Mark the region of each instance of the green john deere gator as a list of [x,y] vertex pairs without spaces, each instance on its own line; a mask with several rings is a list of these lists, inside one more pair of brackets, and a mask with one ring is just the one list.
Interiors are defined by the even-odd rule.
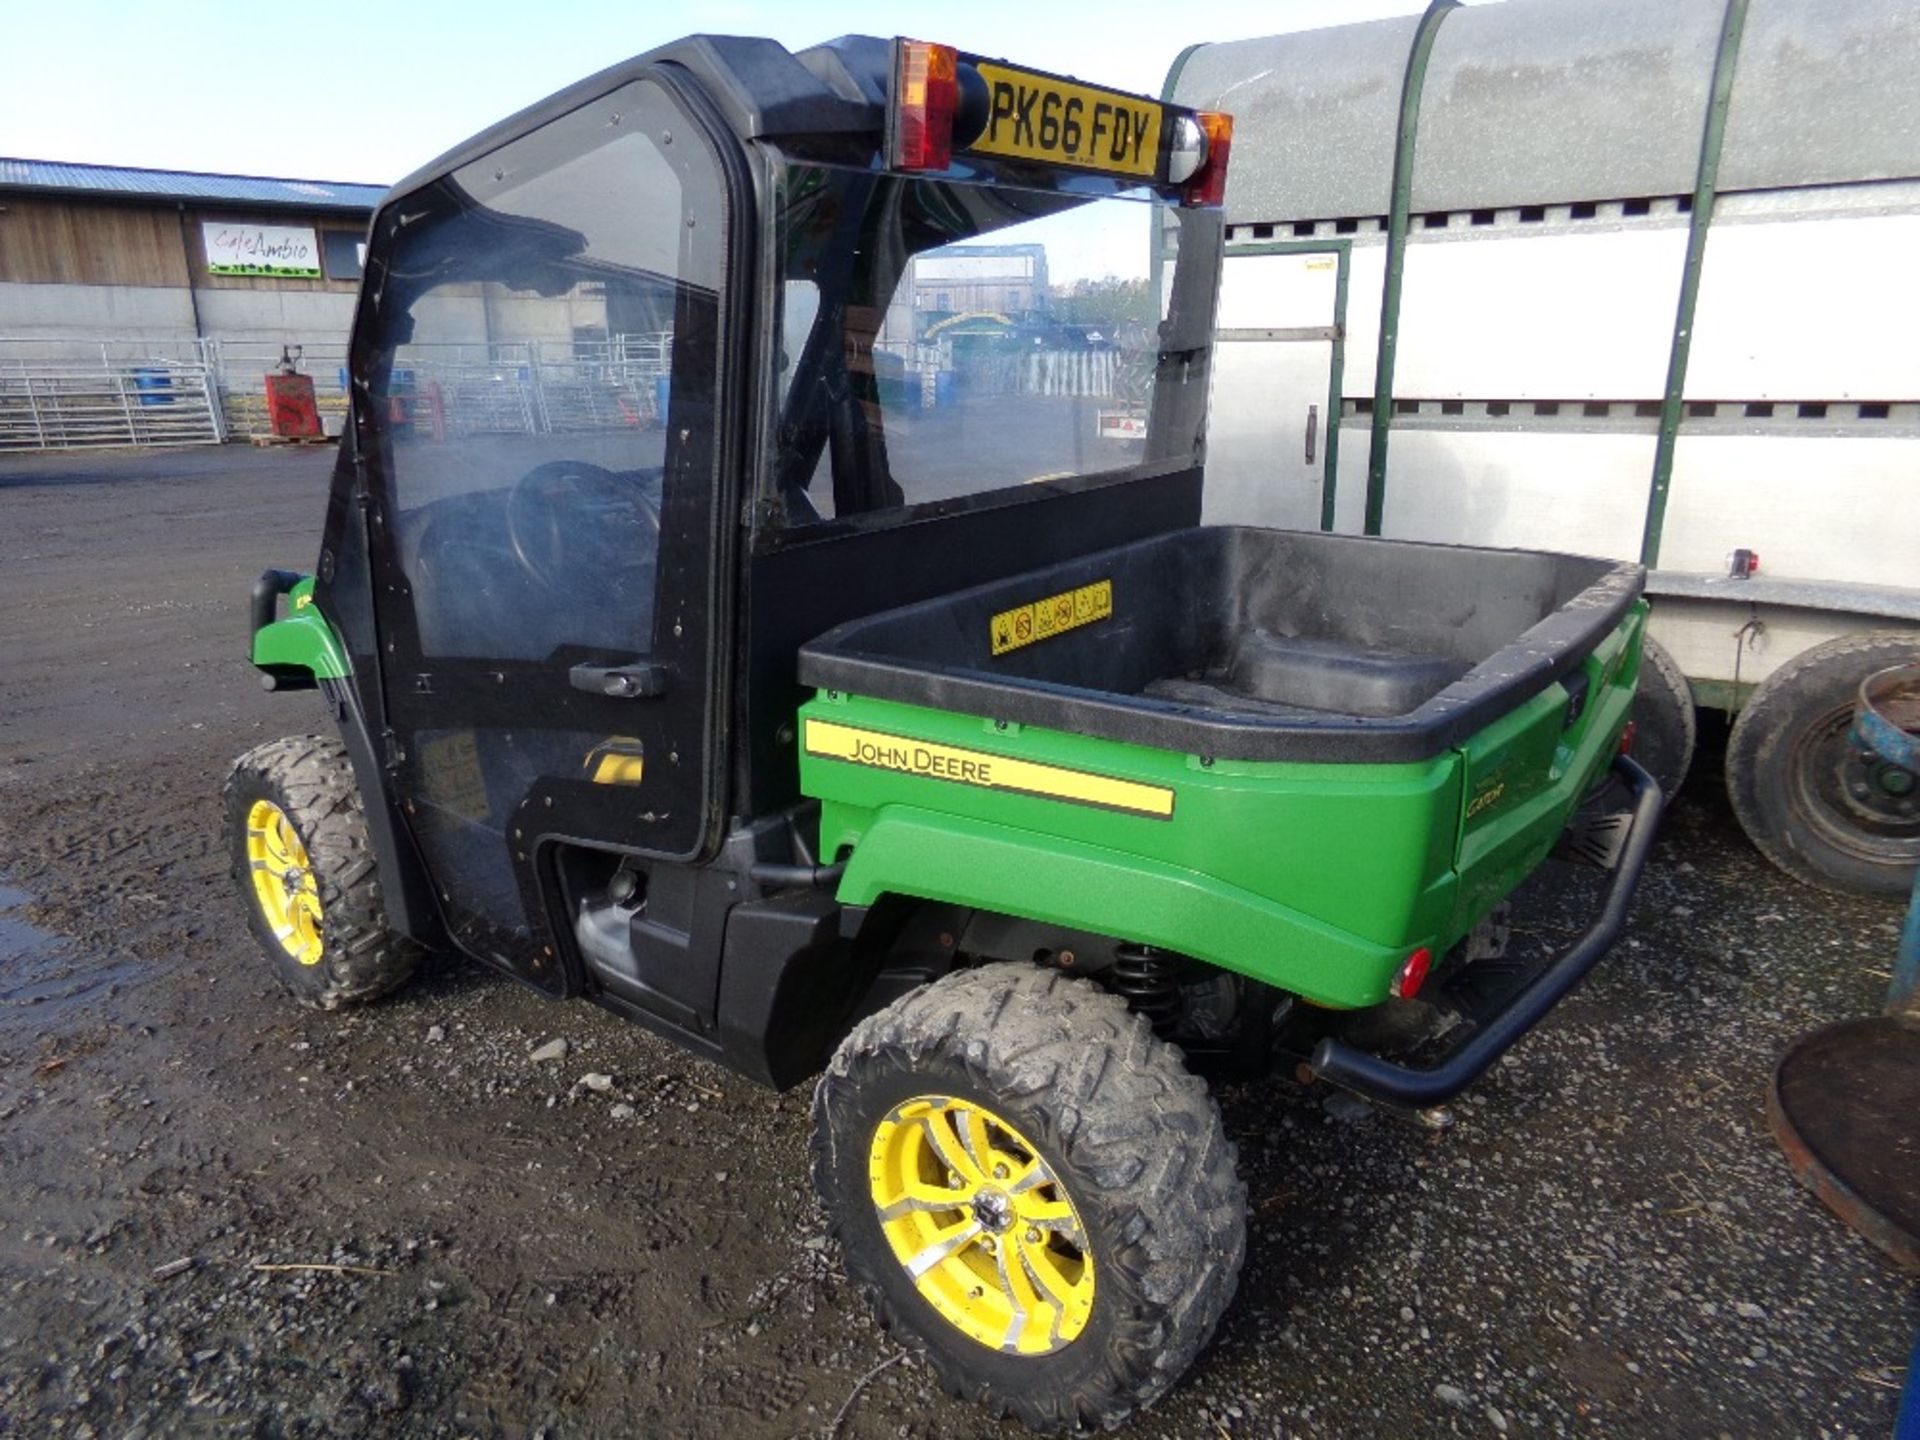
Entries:
[[[1394,1106],[1434,1106],[1465,1087],[1573,987],[1618,935],[1659,816],[1658,791],[1622,750],[1644,619],[1639,568],[1584,558],[1203,525],[1204,440],[1231,121],[918,42],[850,38],[793,54],[766,40],[700,37],[630,60],[509,119],[397,185],[374,216],[350,359],[351,405],[314,574],[268,571],[253,594],[251,656],[270,688],[318,688],[338,735],[275,741],[242,758],[226,788],[235,871],[263,950],[296,998],[325,1010],[375,997],[404,982],[423,948],[462,952],[558,998],[585,997],[773,1087],[818,1080],[814,1174],[853,1279],[953,1389],[1045,1429],[1118,1422],[1175,1382],[1232,1297],[1244,1249],[1245,1191],[1203,1075],[1229,1066],[1317,1079]],[[1489,963],[1477,936],[1519,882],[1567,842],[1612,872],[1589,931],[1531,967]]]

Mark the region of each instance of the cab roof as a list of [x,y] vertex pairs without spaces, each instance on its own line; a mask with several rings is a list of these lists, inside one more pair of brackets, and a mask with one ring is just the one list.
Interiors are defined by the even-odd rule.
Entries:
[[793,53],[771,39],[721,35],[695,35],[638,55],[588,77],[503,120],[424,165],[395,184],[382,203],[419,188],[527,134],[554,119],[641,76],[653,67],[670,64],[686,71],[717,106],[722,120],[740,141],[781,140],[795,146],[809,138],[871,136],[877,149],[884,130],[891,66],[891,40],[867,36],[846,36]]

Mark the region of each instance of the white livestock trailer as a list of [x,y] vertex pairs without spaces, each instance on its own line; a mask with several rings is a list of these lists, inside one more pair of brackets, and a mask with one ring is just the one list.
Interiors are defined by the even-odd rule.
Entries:
[[1188,49],[1168,74],[1168,98],[1235,116],[1208,455],[1207,519],[1640,558],[1652,570],[1653,632],[1663,648],[1643,678],[1642,751],[1676,787],[1692,754],[1695,703],[1738,714],[1728,747],[1727,784],[1738,817],[1761,851],[1802,880],[1902,894],[1920,857],[1920,802],[1911,776],[1874,763],[1848,742],[1850,707],[1862,676],[1920,652],[1920,83],[1920,0],[1521,0],[1463,7],[1441,0],[1424,15]]

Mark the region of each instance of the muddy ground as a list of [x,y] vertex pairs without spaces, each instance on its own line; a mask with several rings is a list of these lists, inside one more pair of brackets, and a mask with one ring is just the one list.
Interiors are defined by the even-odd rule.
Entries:
[[[1000,1435],[994,1422],[939,1395],[919,1362],[894,1357],[842,1277],[804,1176],[805,1093],[770,1095],[587,1006],[561,1008],[450,958],[393,1001],[333,1019],[284,1004],[251,949],[225,869],[216,792],[231,757],[261,739],[318,725],[313,697],[263,695],[242,658],[246,585],[266,564],[311,564],[331,452],[235,450],[0,459],[0,916],[0,1432],[40,1435],[598,1435],[799,1437]],[[1796,1032],[1880,1003],[1899,911],[1817,894],[1773,873],[1739,838],[1707,762],[1670,821],[1625,947],[1435,1133],[1284,1085],[1229,1087],[1222,1098],[1251,1192],[1255,1237],[1236,1303],[1190,1378],[1131,1430],[1142,1436],[1881,1436],[1889,1432],[1917,1313],[1911,1286],[1797,1188],[1768,1138],[1760,1099],[1771,1062]],[[1582,881],[1551,875],[1537,885],[1518,919],[1534,943],[1550,943],[1581,915]],[[573,1047],[563,1063],[535,1064],[528,1052],[557,1036]],[[615,1077],[607,1095],[577,1086],[590,1070]]]

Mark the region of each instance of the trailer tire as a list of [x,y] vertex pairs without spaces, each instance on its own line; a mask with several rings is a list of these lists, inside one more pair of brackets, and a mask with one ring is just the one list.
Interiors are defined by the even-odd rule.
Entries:
[[[1095,984],[1022,964],[994,964],[954,974],[915,991],[862,1022],[840,1046],[814,1097],[813,1176],[851,1276],[888,1332],[926,1355],[945,1389],[1038,1429],[1112,1428],[1168,1390],[1198,1355],[1234,1293],[1245,1249],[1245,1194],[1217,1107],[1205,1086],[1141,1016]],[[971,1224],[977,1236],[937,1254]]]
[[233,874],[255,936],[279,980],[302,1005],[328,1011],[378,998],[403,984],[415,970],[422,950],[389,927],[362,799],[343,743],[330,737],[302,736],[273,740],[246,753],[235,764],[223,788]]
[[1872,672],[1920,658],[1920,634],[1882,630],[1842,637],[1804,651],[1757,687],[1731,730],[1726,761],[1726,781],[1734,813],[1756,847],[1781,870],[1808,885],[1897,898],[1909,892],[1920,853],[1920,808],[1912,798],[1881,793],[1847,739],[1859,685]]
[[1655,777],[1668,804],[1673,803],[1691,766],[1697,740],[1697,719],[1692,691],[1684,674],[1669,652],[1650,636],[1644,639],[1641,665],[1631,717],[1635,730],[1633,757]]

